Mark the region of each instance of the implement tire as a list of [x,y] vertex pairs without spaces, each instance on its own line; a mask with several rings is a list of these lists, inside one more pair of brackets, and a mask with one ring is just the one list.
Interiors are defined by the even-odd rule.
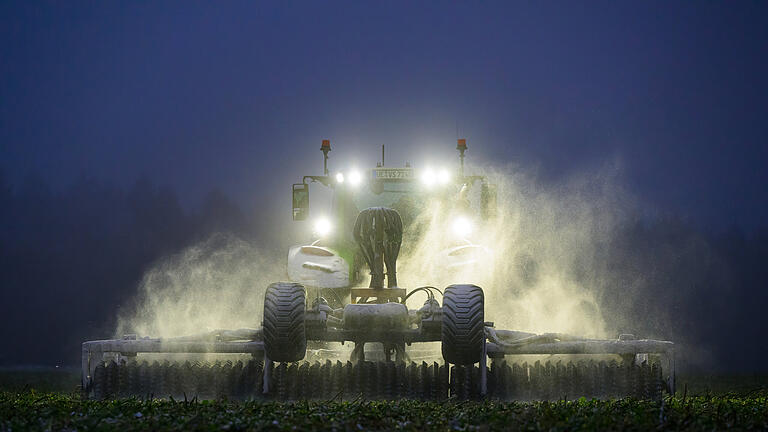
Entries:
[[484,294],[481,288],[474,285],[451,285],[445,289],[443,300],[442,337],[442,355],[446,362],[457,365],[470,365],[480,361],[483,354],[483,346],[485,338],[484,329]]
[[305,358],[307,342],[306,340],[305,325],[306,294],[304,286],[300,284],[287,282],[280,282],[269,285],[265,294],[263,322],[264,347],[266,357],[276,362],[294,362]]

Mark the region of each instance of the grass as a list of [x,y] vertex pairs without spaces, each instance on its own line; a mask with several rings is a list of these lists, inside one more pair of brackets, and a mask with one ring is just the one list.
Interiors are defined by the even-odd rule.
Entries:
[[125,399],[112,401],[84,401],[72,389],[77,384],[75,371],[5,370],[0,373],[0,431],[35,430],[364,430],[494,430],[502,429],[547,430],[646,430],[654,429],[691,430],[753,429],[768,430],[768,392],[765,388],[748,390],[765,382],[754,377],[716,381],[725,389],[729,383],[741,389],[737,392],[714,392],[702,382],[681,380],[687,391],[657,402],[628,399],[612,400],[584,400],[548,402],[430,402],[406,400],[386,401],[280,403],[259,401],[189,401]]
[[664,429],[681,430],[768,429],[768,392],[706,396],[668,398],[663,402],[640,401],[629,399],[603,401],[593,400],[524,403],[514,402],[423,402],[410,400],[359,402],[300,402],[296,403],[207,401],[180,401],[127,399],[103,402],[82,400],[74,395],[27,391],[18,393],[8,392],[0,393],[0,430],[298,430],[495,430],[499,429],[552,430],[639,430]]
[[35,390],[43,392],[49,392],[68,393],[73,391],[80,385],[80,368],[28,367],[7,367],[5,368],[0,368],[0,390],[11,391]]

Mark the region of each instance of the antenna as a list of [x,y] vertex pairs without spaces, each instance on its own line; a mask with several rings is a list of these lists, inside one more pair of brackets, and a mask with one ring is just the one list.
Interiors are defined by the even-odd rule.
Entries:
[[321,149],[324,155],[324,175],[328,176],[327,162],[328,158],[328,154],[331,150],[330,144],[330,140],[322,140]]
[[460,154],[460,175],[464,177],[464,152],[466,151],[467,147],[466,143],[466,139],[457,139],[457,150],[459,150]]
[[382,153],[381,166],[383,167],[385,164],[385,147],[383,143],[382,146]]

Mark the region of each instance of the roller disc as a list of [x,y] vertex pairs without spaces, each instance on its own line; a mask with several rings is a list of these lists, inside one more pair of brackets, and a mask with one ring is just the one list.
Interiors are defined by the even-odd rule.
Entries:
[[[212,399],[225,397],[230,399],[267,398],[275,400],[346,400],[397,399],[444,400],[448,398],[475,400],[481,398],[480,387],[481,371],[477,365],[461,366],[435,363],[375,362],[308,362],[271,364],[269,394],[262,394],[264,370],[262,362],[252,360],[244,362],[218,362],[150,363],[139,361],[100,364],[94,371],[91,393],[93,398],[104,399],[134,396],[143,398]],[[487,369],[487,397],[502,400],[557,400],[561,399],[635,397],[641,399],[660,399],[663,391],[662,371],[658,364],[618,363],[614,361],[599,361],[515,363],[496,360]]]

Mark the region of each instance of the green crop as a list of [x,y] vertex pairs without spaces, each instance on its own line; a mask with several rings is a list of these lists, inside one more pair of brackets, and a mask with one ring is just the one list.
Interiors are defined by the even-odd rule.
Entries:
[[324,402],[304,402],[286,403],[255,401],[191,401],[124,399],[111,401],[89,401],[73,395],[32,391],[0,393],[0,431],[32,430],[339,430],[488,430],[511,429],[534,430],[626,430],[678,429],[683,430],[768,429],[768,391],[737,394],[709,395],[690,397],[668,397],[660,402],[631,400],[584,400],[548,402],[430,402],[407,400],[392,401]]

